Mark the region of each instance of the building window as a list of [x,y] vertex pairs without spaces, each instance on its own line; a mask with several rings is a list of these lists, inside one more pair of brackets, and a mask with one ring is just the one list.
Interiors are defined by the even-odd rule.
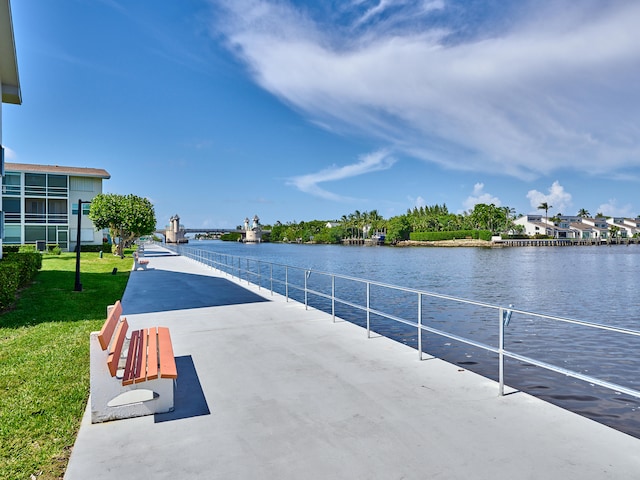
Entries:
[[45,199],[25,198],[25,223],[45,223],[46,219],[45,211]]
[[3,208],[5,213],[5,217],[4,221],[7,223],[20,223],[21,217],[20,198],[3,197]]
[[61,175],[49,174],[47,176],[48,189],[47,190],[49,196],[67,196],[68,192],[67,179],[69,178],[65,175]]
[[21,225],[16,225],[4,224],[4,235],[3,242],[9,244],[22,244],[21,235]]
[[47,217],[49,223],[68,223],[67,206],[67,201],[62,199],[48,199],[48,204]]
[[2,195],[12,195],[19,196],[20,194],[21,177],[19,173],[6,173],[2,180]]
[[46,226],[25,226],[25,243],[34,243],[37,241],[46,241]]
[[44,196],[46,193],[46,175],[44,174],[25,173],[25,195]]
[[[88,203],[83,203],[82,208],[82,212],[85,216],[89,215],[90,208],[90,204]],[[77,215],[78,213],[78,205],[79,204],[76,203],[72,204],[72,215]]]

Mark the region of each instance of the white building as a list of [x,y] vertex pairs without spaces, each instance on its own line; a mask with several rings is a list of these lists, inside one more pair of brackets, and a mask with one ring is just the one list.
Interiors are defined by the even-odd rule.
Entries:
[[[18,71],[12,20],[9,0],[0,0],[0,95],[1,99],[0,106],[0,176],[4,175],[5,168],[4,159],[4,145],[2,137],[2,104],[5,103],[18,105],[22,103],[20,85]],[[1,197],[0,199],[0,258],[2,258],[3,228],[3,207]]]
[[617,226],[619,229],[619,236],[623,238],[628,238],[632,237],[637,234],[640,234],[640,218],[632,219],[621,217],[612,217],[607,219],[607,223],[611,226]]
[[607,222],[606,218],[600,217],[594,218],[581,218],[582,223],[591,227],[592,228],[593,236],[592,238],[597,238],[605,240],[609,237],[609,226]]
[[59,245],[62,250],[74,251],[77,239],[78,211],[79,200],[82,200],[81,244],[101,245],[105,236],[102,231],[97,231],[88,216],[90,206],[89,202],[98,194],[102,193],[102,181],[111,177],[104,169],[9,163],[5,163],[5,174],[2,180],[2,199],[4,223],[4,244],[14,244]]
[[540,235],[553,236],[555,227],[553,223],[541,215],[535,215],[531,214],[520,217],[514,221],[514,224],[523,226],[525,230],[525,234],[531,236]]

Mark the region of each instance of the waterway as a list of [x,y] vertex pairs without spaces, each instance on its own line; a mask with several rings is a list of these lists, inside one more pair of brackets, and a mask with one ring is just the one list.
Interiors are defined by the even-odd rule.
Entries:
[[[385,247],[282,244],[246,244],[216,241],[191,241],[189,247],[313,270],[350,276],[502,306],[514,305],[518,309],[631,329],[640,331],[640,298],[637,293],[640,282],[640,245],[556,247],[483,248]],[[522,354],[640,390],[640,338],[531,318],[513,318],[507,330],[507,347]],[[640,438],[640,400],[555,373],[511,360],[506,365],[506,383],[511,386]],[[491,378],[497,378],[497,363],[495,354],[429,334],[423,336],[426,352]],[[496,320],[436,303],[427,317],[441,324],[449,324],[450,332],[494,345],[497,333]],[[415,347],[416,341],[415,330],[383,318],[374,325],[376,332]],[[340,316],[362,325],[362,313],[343,311]]]

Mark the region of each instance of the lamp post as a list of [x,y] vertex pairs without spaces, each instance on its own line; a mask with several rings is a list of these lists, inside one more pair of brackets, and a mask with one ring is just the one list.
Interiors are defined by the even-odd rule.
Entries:
[[76,261],[75,284],[74,291],[82,291],[82,285],[80,282],[80,256],[81,230],[82,208],[82,203],[92,203],[89,201],[83,202],[80,198],[78,201],[78,216],[77,229],[76,252]]

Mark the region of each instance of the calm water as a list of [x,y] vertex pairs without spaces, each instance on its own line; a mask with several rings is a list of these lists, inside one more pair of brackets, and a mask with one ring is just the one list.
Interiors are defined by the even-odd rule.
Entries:
[[[556,247],[524,247],[493,249],[475,248],[411,248],[278,244],[245,244],[215,241],[191,241],[189,247],[326,272],[340,274],[503,306],[513,305],[519,309],[640,330],[640,299],[638,295],[640,263],[640,246]],[[509,350],[640,390],[640,338],[515,315],[506,331],[505,347]],[[633,398],[515,361],[508,361],[505,368],[507,384],[640,438],[640,399]],[[494,311],[477,312],[467,308],[435,301],[423,305],[424,318],[439,328],[492,345],[497,345],[497,320]],[[424,349],[431,354],[491,378],[497,378],[497,357],[493,354],[426,333],[423,337]],[[415,329],[385,319],[373,320],[373,328],[380,333],[412,346],[417,344]],[[341,317],[362,325],[364,313],[344,310],[336,312]],[[403,298],[387,298],[379,309],[392,305],[400,312],[408,308]],[[323,308],[321,298],[315,306]]]

